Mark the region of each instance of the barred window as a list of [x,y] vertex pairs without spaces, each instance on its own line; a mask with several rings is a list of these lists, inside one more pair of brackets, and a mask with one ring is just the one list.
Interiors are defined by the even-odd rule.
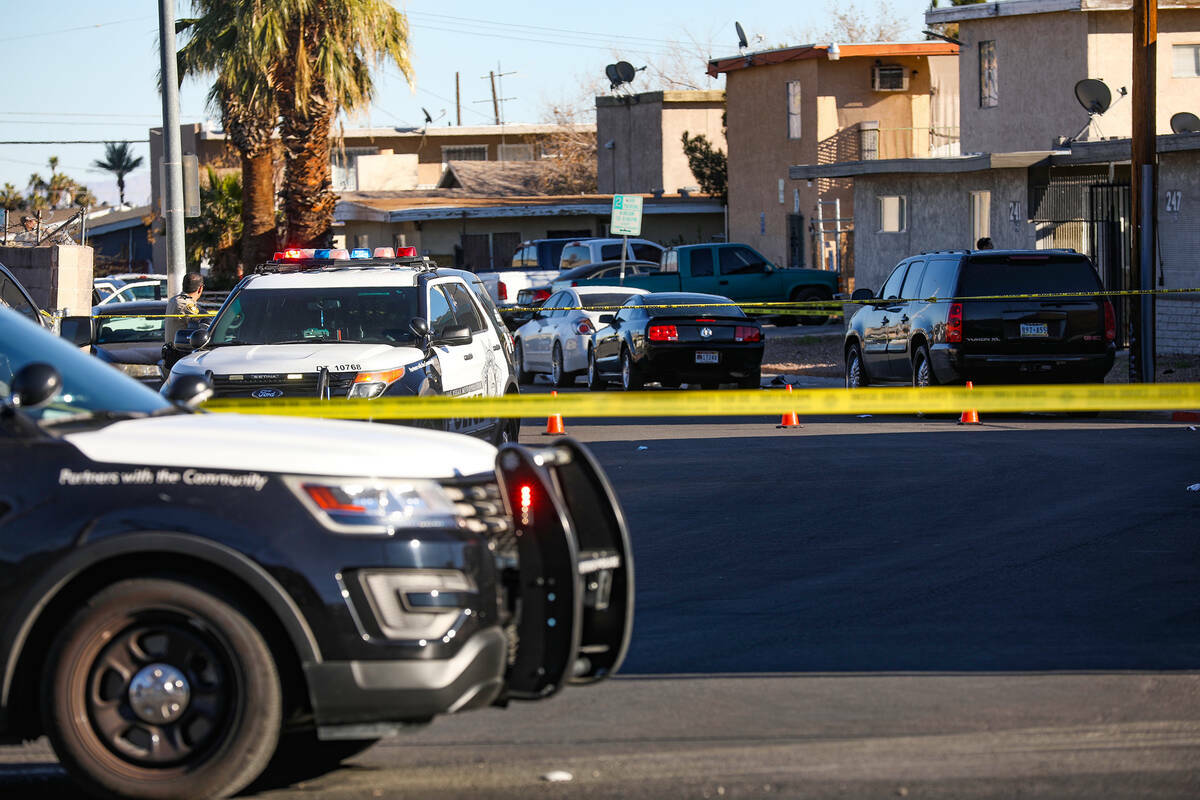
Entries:
[[979,42],[980,99],[980,107],[998,107],[998,88],[997,65],[996,44],[995,40],[988,40]]

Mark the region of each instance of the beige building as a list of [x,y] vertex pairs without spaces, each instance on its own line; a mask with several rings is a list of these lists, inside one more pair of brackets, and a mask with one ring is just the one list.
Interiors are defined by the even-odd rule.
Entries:
[[698,185],[683,153],[682,136],[685,131],[691,136],[704,135],[717,150],[725,151],[726,145],[723,118],[725,107],[725,92],[717,90],[704,91],[663,91],[596,97],[597,173],[599,191],[606,194],[627,193],[676,193],[681,189],[696,189]]
[[[927,25],[958,23],[961,46],[960,62],[962,153],[1051,150],[1085,128],[1089,116],[1073,94],[1076,83],[1084,78],[1101,79],[1111,90],[1114,103],[1080,138],[1086,140],[1130,136],[1132,101],[1119,95],[1122,88],[1132,89],[1131,3],[1127,0],[1009,0],[1001,2],[934,9],[925,14]],[[1157,133],[1170,134],[1170,116],[1182,110],[1200,114],[1200,0],[1159,0],[1156,84]]]
[[852,185],[844,180],[788,181],[790,165],[898,157],[923,157],[957,152],[958,70],[955,45],[943,42],[807,45],[715,59],[708,66],[709,75],[726,74],[727,135],[729,162],[729,239],[749,243],[778,264],[835,267],[839,264],[838,242],[854,214]]

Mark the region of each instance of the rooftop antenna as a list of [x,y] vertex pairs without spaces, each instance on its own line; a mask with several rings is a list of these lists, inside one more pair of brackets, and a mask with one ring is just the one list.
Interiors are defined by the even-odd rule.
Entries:
[[[1078,81],[1075,85],[1074,92],[1079,104],[1089,113],[1089,118],[1086,124],[1073,136],[1062,142],[1066,144],[1076,141],[1091,128],[1097,118],[1107,112],[1114,102],[1111,91],[1103,81],[1089,78]],[[1118,92],[1118,100],[1129,94],[1124,86]]]
[[1191,112],[1180,112],[1173,115],[1170,120],[1170,125],[1173,132],[1177,134],[1192,133],[1200,133],[1200,117]]
[[738,38],[739,51],[744,51],[748,46],[748,40],[743,28],[739,22],[735,20],[735,28]]

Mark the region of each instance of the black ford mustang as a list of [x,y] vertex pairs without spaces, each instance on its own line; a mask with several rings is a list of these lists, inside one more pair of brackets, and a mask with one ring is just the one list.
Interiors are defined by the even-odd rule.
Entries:
[[705,388],[715,388],[722,383],[736,382],[741,389],[759,387],[763,352],[763,336],[760,324],[749,317],[727,297],[696,293],[654,293],[631,297],[609,321],[604,315],[600,321],[609,323],[593,334],[588,357],[588,385],[591,390],[601,390],[614,377],[626,391],[641,388],[647,381],[658,381],[666,388],[676,388],[682,383],[699,383]]

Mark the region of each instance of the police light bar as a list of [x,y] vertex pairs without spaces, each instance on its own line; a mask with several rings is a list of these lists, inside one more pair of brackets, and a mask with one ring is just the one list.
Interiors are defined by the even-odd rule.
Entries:
[[352,259],[356,259],[371,258],[371,251],[367,248],[355,248],[350,251],[349,256]]
[[390,247],[378,247],[374,249],[373,258],[392,258],[396,257],[396,253],[394,249]]

